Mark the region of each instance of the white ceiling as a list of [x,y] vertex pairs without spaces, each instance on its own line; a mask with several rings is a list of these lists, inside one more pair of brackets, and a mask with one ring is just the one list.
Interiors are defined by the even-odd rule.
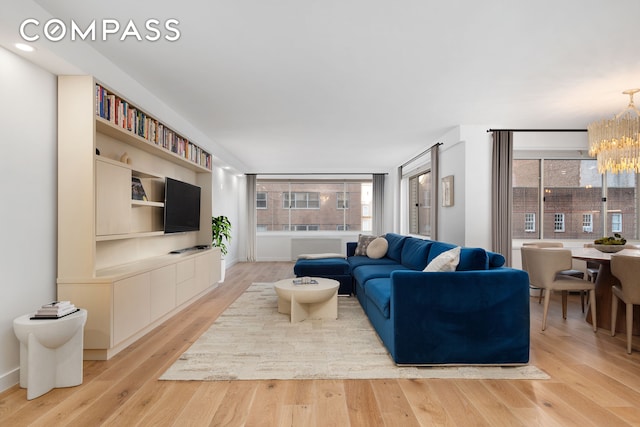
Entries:
[[[471,1],[391,0],[294,0],[138,1],[36,0],[51,16],[81,24],[112,17],[125,24],[130,18],[143,30],[146,19],[178,19],[179,41],[139,42],[133,39],[90,42],[91,46],[158,97],[210,139],[213,150],[217,145],[232,158],[240,159],[239,170],[250,173],[313,172],[365,172],[388,171],[437,142],[438,137],[459,124],[517,128],[585,128],[590,121],[621,111],[628,101],[619,93],[640,84],[640,3],[636,0],[546,0],[531,2],[500,0]],[[20,8],[24,0],[1,0],[5,6]]]

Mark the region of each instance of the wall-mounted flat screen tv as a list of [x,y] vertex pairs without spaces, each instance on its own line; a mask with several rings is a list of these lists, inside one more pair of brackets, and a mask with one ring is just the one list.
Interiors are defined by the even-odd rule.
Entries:
[[200,210],[201,188],[197,186],[181,181],[167,177],[165,183],[164,229],[165,233],[173,233],[195,231],[200,230]]

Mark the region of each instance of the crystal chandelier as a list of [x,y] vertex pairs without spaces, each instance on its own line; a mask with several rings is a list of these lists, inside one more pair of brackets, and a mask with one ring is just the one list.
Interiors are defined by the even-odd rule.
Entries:
[[589,143],[589,155],[597,158],[597,165],[599,173],[603,174],[607,172],[615,173],[626,172],[640,173],[640,112],[634,104],[633,97],[640,89],[632,89],[622,92],[630,97],[629,104],[627,108],[610,120],[605,119],[591,123],[587,126]]

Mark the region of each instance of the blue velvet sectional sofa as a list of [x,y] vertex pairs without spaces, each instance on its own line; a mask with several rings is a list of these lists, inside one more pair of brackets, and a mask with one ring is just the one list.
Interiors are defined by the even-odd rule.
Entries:
[[375,259],[364,256],[353,256],[358,242],[347,242],[347,259],[354,282],[356,296],[394,361],[400,365],[457,364],[498,365],[525,364],[529,361],[530,327],[529,300],[529,279],[525,271],[504,267],[505,258],[501,255],[478,248],[462,248],[456,272],[425,272],[421,270],[440,254],[457,246],[452,244],[389,233],[384,236],[389,245],[385,257]]

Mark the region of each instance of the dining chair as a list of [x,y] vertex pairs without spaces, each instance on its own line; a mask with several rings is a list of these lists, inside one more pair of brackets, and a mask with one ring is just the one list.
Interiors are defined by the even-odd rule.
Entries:
[[[536,241],[538,242],[525,242],[521,245],[526,246],[531,246],[541,248],[560,248],[564,247],[562,242]],[[565,270],[559,272],[558,274],[567,276],[571,276],[576,277],[582,279],[584,278],[584,272],[580,270],[576,269],[572,268]],[[580,292],[582,312],[584,313],[584,298],[585,294],[584,292]],[[544,290],[540,288],[539,303],[541,303],[544,292]],[[525,263],[523,255],[523,270],[525,269],[524,266]]]
[[620,254],[615,254],[611,256],[611,270],[613,275],[620,281],[620,286],[615,284],[612,288],[613,298],[612,297],[611,325],[611,335],[615,336],[616,321],[618,305],[618,300],[622,300],[625,304],[626,308],[627,353],[631,354],[632,348],[633,313],[634,305],[640,305],[640,257]]
[[592,323],[594,332],[597,330],[596,313],[595,284],[582,278],[561,274],[557,274],[563,271],[570,270],[572,266],[572,255],[571,250],[556,247],[552,248],[541,248],[533,246],[523,246],[521,250],[523,258],[526,259],[526,267],[530,277],[530,283],[534,286],[545,290],[544,299],[542,330],[545,330],[551,291],[562,291],[562,315],[566,320],[567,306],[567,291],[588,291],[591,308]]

